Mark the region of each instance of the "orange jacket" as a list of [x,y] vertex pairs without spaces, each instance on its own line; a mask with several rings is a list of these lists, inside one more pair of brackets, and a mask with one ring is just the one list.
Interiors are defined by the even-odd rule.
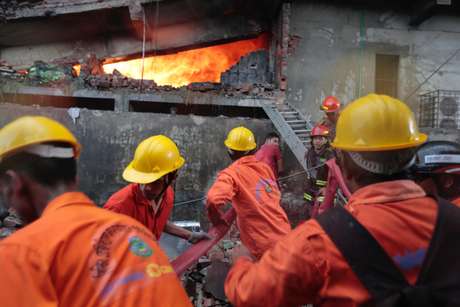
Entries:
[[[253,263],[248,258],[240,258],[228,274],[225,286],[226,295],[235,306],[296,306],[311,303],[320,306],[342,307],[358,306],[370,299],[369,294],[355,275],[333,243],[315,220],[309,220],[298,227],[265,253],[259,262]],[[370,185],[354,192],[346,208],[379,242],[400,268],[410,283],[415,283],[433,232],[437,210],[437,206],[434,200],[425,196],[425,192],[411,180],[401,180]]]
[[452,203],[460,207],[460,197],[457,198],[453,200],[452,199]]
[[173,208],[174,198],[174,191],[172,187],[168,187],[165,192],[159,208],[155,215],[154,212],[148,200],[145,198],[140,189],[139,184],[130,184],[116,192],[109,198],[104,206],[104,209],[127,215],[135,219],[141,223],[146,227],[153,232],[157,240],[159,240],[168,220]]
[[280,193],[273,172],[267,164],[258,160],[252,155],[241,158],[219,173],[217,179],[208,192],[207,199],[207,206],[211,221],[213,221],[213,215],[219,207],[231,202],[237,214],[237,222],[240,232],[240,236],[243,243],[256,258],[259,258],[266,250],[272,246],[281,238],[290,232],[291,228],[286,214],[280,205]]
[[0,243],[0,301],[2,306],[41,306],[72,306],[76,307],[103,306],[192,306],[166,256],[155,242],[151,233],[139,223],[128,217],[98,208],[82,193],[73,192],[62,194],[50,202],[40,218]]

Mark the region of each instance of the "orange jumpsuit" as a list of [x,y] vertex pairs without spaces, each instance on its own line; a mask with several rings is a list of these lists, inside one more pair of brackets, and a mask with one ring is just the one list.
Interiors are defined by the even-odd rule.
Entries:
[[[370,296],[333,243],[315,220],[309,220],[299,226],[264,254],[260,261],[253,263],[250,259],[243,257],[238,260],[227,276],[225,290],[228,297],[235,306],[295,306],[312,303],[318,306],[343,307],[359,306],[368,300]],[[350,199],[346,209],[376,238],[402,271],[411,284],[415,283],[433,232],[437,210],[437,206],[434,199],[425,196],[423,189],[410,180],[399,180],[370,185],[355,192]]]
[[457,198],[451,201],[452,203],[460,207],[460,197]]
[[168,187],[165,192],[157,212],[155,213],[149,202],[141,192],[139,184],[130,184],[116,192],[109,198],[104,206],[105,209],[130,216],[152,231],[158,241],[159,241],[173,208],[174,198],[174,191],[172,187]]
[[2,306],[72,306],[76,307],[105,306],[191,306],[189,300],[167,258],[155,241],[150,231],[134,220],[124,215],[113,213],[96,207],[84,194],[76,192],[62,194],[50,202],[39,219],[22,229],[0,243],[0,301]]
[[237,218],[237,224],[240,231],[240,235],[242,242],[248,249],[254,257],[260,258],[263,253],[272,246],[281,238],[290,232],[291,228],[286,214],[280,205],[280,193],[273,172],[267,164],[256,159],[252,154],[241,158],[236,161],[227,168],[220,172],[215,182],[208,192],[207,199],[207,206],[211,221],[213,220],[212,216],[219,208],[227,203],[231,203],[236,212]]

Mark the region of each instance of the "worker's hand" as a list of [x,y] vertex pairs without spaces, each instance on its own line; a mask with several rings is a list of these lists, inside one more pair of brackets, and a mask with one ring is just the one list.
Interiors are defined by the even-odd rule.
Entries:
[[202,240],[208,240],[214,238],[209,235],[209,234],[199,231],[201,232],[192,232],[188,240],[189,242],[193,244],[197,243]]
[[240,257],[246,257],[250,259],[250,260],[254,260],[254,259],[248,249],[243,245],[238,245],[231,250],[231,260],[233,265]]
[[208,209],[208,217],[211,222],[213,226],[218,226],[223,224],[227,226],[230,226],[228,222],[223,218],[224,213],[220,210],[218,208],[210,207]]

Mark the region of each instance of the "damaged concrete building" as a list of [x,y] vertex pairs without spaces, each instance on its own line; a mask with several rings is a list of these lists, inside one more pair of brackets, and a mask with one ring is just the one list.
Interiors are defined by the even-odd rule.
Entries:
[[309,134],[314,123],[322,117],[319,106],[326,96],[335,95],[345,104],[372,91],[390,95],[407,102],[415,113],[423,129],[434,139],[460,140],[460,4],[456,1],[335,0],[309,1],[254,0],[250,1],[212,0],[0,0],[0,127],[22,114],[42,114],[59,120],[72,130],[83,145],[79,168],[80,188],[101,206],[113,192],[126,184],[121,175],[124,167],[128,164],[139,141],[153,134],[167,134],[177,143],[187,161],[177,183],[174,220],[196,220],[206,224],[202,200],[218,172],[230,163],[223,142],[228,131],[235,126],[244,125],[253,130],[260,146],[266,133],[274,130],[280,132],[286,169],[282,205],[295,225],[306,216],[302,195],[304,175],[296,176],[305,169],[304,153],[310,143]]

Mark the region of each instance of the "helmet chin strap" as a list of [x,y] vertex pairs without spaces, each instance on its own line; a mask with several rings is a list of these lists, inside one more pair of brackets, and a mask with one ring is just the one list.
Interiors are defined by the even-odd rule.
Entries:
[[173,172],[168,174],[163,177],[163,187],[159,194],[154,198],[155,202],[157,202],[161,200],[168,187],[173,183],[176,176],[176,171]]

